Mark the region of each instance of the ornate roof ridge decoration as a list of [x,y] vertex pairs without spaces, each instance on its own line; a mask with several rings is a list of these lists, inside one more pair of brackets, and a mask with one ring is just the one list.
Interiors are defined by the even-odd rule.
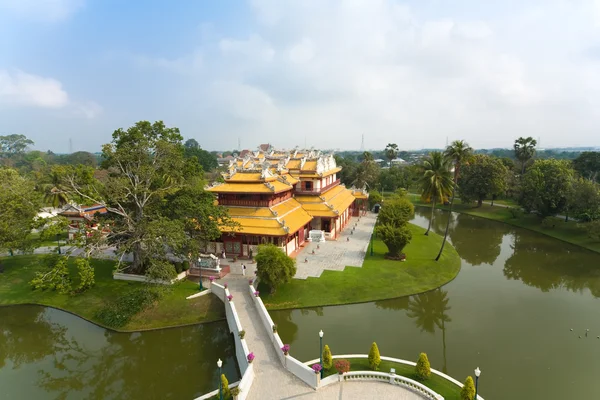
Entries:
[[263,182],[265,186],[269,188],[270,190],[274,191],[275,189],[275,187],[269,182]]
[[207,190],[211,188],[212,188],[223,185],[225,183],[219,182],[213,181],[215,182],[213,182],[209,184],[205,185],[204,189]]
[[307,157],[305,156],[304,155],[301,159],[300,168],[298,169],[302,170],[307,160]]

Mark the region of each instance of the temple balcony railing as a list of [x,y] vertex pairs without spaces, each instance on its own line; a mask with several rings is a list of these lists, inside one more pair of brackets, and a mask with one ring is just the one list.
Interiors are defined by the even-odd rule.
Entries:
[[299,195],[319,195],[340,184],[340,179],[338,179],[323,187],[319,188],[296,190],[295,193]]

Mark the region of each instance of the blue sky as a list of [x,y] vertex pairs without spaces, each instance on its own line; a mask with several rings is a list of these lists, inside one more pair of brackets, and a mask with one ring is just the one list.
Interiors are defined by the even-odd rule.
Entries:
[[194,137],[208,150],[236,148],[239,137],[244,148],[267,142],[286,148],[306,144],[322,148],[358,149],[363,133],[367,148],[379,149],[394,141],[403,149],[444,146],[446,139],[464,138],[476,147],[509,147],[517,136],[541,137],[542,147],[600,145],[600,0],[536,0],[499,2],[424,0],[232,0],[214,1],[0,0],[0,134],[22,133],[36,141],[36,148],[67,152],[70,137],[75,150],[98,151],[116,128],[129,126],[139,120],[161,120],[180,128],[185,138]]

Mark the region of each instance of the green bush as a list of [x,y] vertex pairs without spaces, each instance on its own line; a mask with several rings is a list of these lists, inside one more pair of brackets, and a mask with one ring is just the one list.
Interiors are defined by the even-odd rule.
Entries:
[[542,219],[541,223],[542,227],[546,229],[550,229],[555,227],[555,222],[553,218],[551,217],[546,217]]
[[101,323],[109,327],[118,328],[126,325],[133,316],[151,305],[160,298],[160,291],[153,287],[147,286],[125,294],[119,297],[112,302],[105,305],[95,314],[95,318]]
[[183,270],[183,264],[180,262],[175,262],[174,265],[175,271],[176,269],[177,274],[181,273]]
[[33,289],[40,289],[44,290],[48,289],[57,291],[61,294],[67,294],[71,293],[71,280],[67,264],[67,256],[62,256],[53,255],[46,258],[44,262],[49,267],[45,270],[40,272],[36,272],[35,277],[29,282]]
[[189,270],[190,266],[189,262],[188,261],[184,261],[182,264],[182,271],[186,271]]
[[508,210],[511,215],[512,218],[514,219],[518,219],[523,217],[524,215],[524,213],[522,209],[517,207],[512,207],[508,208]]
[[326,371],[331,369],[333,365],[333,361],[332,354],[328,345],[325,345],[323,350],[322,357],[323,363],[323,367]]
[[468,376],[465,381],[464,385],[460,393],[461,399],[462,400],[473,400],[475,395],[475,388],[473,380],[471,376]]
[[426,353],[421,353],[418,360],[416,364],[415,371],[418,378],[418,379],[423,380],[428,380],[431,374],[430,362],[429,361]]
[[600,220],[596,220],[596,221],[589,222],[585,224],[580,224],[585,226],[588,233],[589,237],[595,240],[600,240]]
[[238,387],[234,387],[236,388],[232,388],[230,392],[232,397],[234,397],[239,395],[241,391]]
[[221,382],[223,394],[225,398],[227,398],[231,396],[230,390],[228,385],[228,381],[224,373],[221,376]]
[[390,224],[385,224],[383,225],[378,225],[375,229],[376,235],[384,242],[388,249],[387,257],[393,259],[401,259],[402,251],[410,242],[412,238],[412,232],[406,225],[398,226],[394,226]]
[[339,374],[341,374],[345,373],[349,371],[351,366],[350,361],[349,361],[345,359],[339,359],[335,361],[334,365]]
[[94,269],[91,265],[89,259],[85,258],[78,258],[75,263],[76,263],[80,279],[80,283],[78,287],[77,292],[81,293],[92,287],[95,283],[95,276]]
[[376,190],[371,190],[373,191],[369,191],[369,197],[368,201],[369,203],[369,208],[374,208],[372,207],[376,204],[381,204],[383,198],[381,194],[381,193]]
[[372,370],[377,370],[379,365],[381,362],[380,353],[377,344],[373,342],[370,349],[368,356],[369,365]]

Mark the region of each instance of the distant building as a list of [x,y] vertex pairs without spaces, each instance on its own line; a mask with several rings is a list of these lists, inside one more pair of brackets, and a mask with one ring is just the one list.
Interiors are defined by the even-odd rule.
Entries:
[[95,214],[107,214],[106,206],[98,204],[90,206],[80,206],[69,204],[62,211],[57,214],[66,218],[69,220],[68,235],[69,240],[74,239],[75,235],[86,229],[98,229],[98,224],[94,220]]

